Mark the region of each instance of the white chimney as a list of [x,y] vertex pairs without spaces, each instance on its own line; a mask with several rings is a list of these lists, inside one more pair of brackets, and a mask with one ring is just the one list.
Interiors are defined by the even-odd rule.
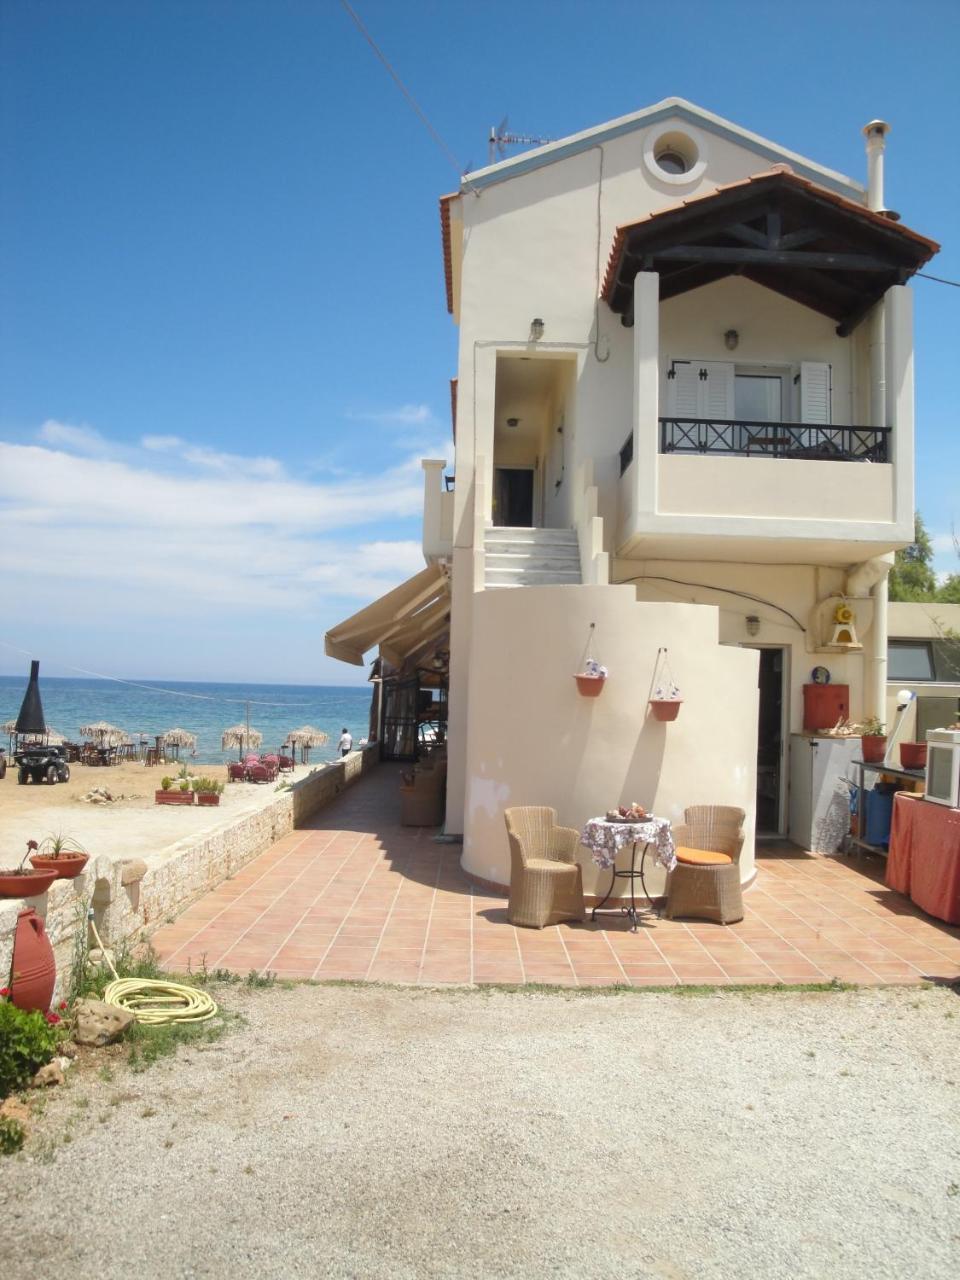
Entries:
[[884,162],[885,140],[891,126],[884,121],[875,119],[864,126],[862,131],[866,139],[867,163],[868,168],[867,197],[868,208],[896,221],[899,215],[887,209],[884,202]]

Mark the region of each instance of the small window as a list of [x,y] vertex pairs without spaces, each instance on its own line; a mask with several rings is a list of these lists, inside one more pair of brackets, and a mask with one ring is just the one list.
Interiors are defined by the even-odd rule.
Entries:
[[931,643],[925,641],[893,640],[888,643],[888,680],[908,682],[931,681],[935,679]]
[[676,128],[657,126],[647,132],[643,145],[643,159],[648,172],[660,182],[688,187],[702,176],[706,167],[706,139],[700,132],[688,126]]
[[685,174],[690,166],[682,155],[677,151],[665,149],[656,154],[656,161],[661,169],[670,174]]

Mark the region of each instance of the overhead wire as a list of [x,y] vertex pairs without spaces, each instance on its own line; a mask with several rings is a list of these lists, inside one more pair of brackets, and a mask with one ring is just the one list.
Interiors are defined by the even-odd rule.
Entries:
[[[223,696],[193,693],[181,690],[172,690],[161,686],[147,684],[112,675],[97,672],[47,657],[41,654],[45,661],[52,662],[55,666],[87,676],[117,683],[149,692],[190,699],[234,705],[249,705],[253,706],[285,708],[311,705],[308,701],[288,702],[279,702],[242,698],[231,698]],[[25,649],[0,638],[0,645],[29,657],[35,656],[36,650]]]
[[475,196],[480,194],[471,184],[457,158],[402,80],[357,13],[348,0],[340,0],[342,7],[354,23],[360,33],[382,64],[411,108],[418,117],[466,186]]

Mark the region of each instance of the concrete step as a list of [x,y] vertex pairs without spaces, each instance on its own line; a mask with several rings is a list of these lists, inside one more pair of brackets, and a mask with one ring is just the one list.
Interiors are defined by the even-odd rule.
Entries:
[[519,571],[580,571],[579,554],[575,551],[568,553],[562,553],[534,550],[529,552],[487,552],[485,558],[486,570],[499,569]]
[[578,585],[582,582],[579,568],[568,570],[533,570],[487,569],[485,576],[485,586],[489,588],[494,587],[556,585]]
[[485,545],[489,547],[498,542],[549,544],[576,545],[578,541],[576,531],[568,529],[549,529],[518,527],[497,527],[485,530]]

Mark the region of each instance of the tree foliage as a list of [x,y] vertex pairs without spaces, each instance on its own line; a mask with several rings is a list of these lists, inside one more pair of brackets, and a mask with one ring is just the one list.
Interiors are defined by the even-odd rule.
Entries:
[[[953,601],[958,598],[954,595],[945,596],[940,594],[935,573],[932,567],[933,553],[932,542],[918,511],[915,516],[915,535],[913,543],[895,553],[895,562],[888,579],[890,601],[913,602]],[[959,583],[950,589],[956,592]]]

